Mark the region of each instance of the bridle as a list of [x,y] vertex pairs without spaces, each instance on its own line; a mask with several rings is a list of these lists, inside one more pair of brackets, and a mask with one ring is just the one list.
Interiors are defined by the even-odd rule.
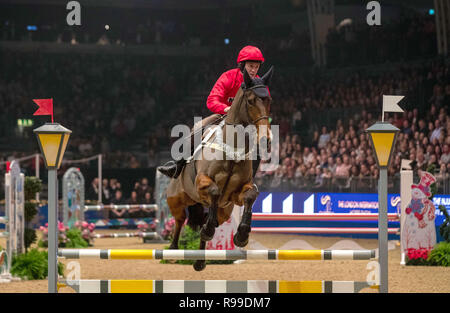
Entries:
[[[250,123],[251,120],[251,124],[256,125],[257,122],[261,120],[265,119],[269,120],[269,116],[264,115],[259,117],[255,120],[252,120],[248,111],[248,98],[243,95],[240,101],[242,101],[242,98],[246,97],[245,98],[246,104],[245,102],[246,108],[247,119]],[[250,90],[263,87],[267,88],[267,86],[260,84],[247,88],[246,89],[246,90]],[[232,125],[236,125],[238,124],[232,123],[225,122],[227,123],[225,124]],[[240,104],[241,106],[241,103]]]

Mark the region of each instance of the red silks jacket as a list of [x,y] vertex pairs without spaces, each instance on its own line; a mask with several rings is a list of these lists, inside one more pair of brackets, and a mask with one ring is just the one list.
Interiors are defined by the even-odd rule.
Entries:
[[237,68],[224,72],[219,78],[213,87],[207,99],[207,107],[213,112],[219,114],[225,114],[224,109],[231,105],[236,94],[240,87],[243,82],[243,75],[238,67]]
[[207,99],[207,107],[213,112],[219,114],[225,114],[224,109],[231,105],[233,100],[243,81],[243,74],[241,73],[239,67],[231,70],[227,71],[221,75],[215,84],[210,93]]

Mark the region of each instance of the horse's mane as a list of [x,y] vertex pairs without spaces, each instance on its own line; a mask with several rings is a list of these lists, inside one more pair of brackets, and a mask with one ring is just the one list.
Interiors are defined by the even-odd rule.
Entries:
[[238,124],[242,122],[241,117],[242,119],[243,114],[245,114],[245,106],[243,105],[244,101],[243,96],[244,98],[245,94],[242,87],[240,87],[232,103],[230,110],[229,110],[227,115],[226,122],[228,124]]

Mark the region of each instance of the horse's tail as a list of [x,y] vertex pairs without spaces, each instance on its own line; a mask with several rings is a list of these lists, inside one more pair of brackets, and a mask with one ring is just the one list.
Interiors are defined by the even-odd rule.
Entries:
[[204,213],[204,209],[202,205],[200,204],[194,204],[196,205],[189,206],[188,209],[188,220],[187,225],[189,225],[193,230],[198,231],[203,224],[204,224],[206,215]]

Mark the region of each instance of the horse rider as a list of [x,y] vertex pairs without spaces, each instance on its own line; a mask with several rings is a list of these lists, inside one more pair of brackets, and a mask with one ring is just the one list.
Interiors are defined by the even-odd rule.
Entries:
[[[264,60],[264,58],[259,48],[252,46],[246,46],[240,50],[237,59],[238,67],[224,72],[219,78],[213,87],[207,99],[207,107],[213,112],[217,114],[223,115],[227,113],[231,107],[234,98],[240,87],[243,82],[243,73],[244,68],[253,80],[257,75],[259,69]],[[186,159],[182,158],[177,161],[171,160],[164,165],[157,168],[161,173],[171,178],[177,178],[180,174],[186,163]],[[259,155],[257,159],[253,161],[253,176],[254,176],[259,165],[260,160]]]

